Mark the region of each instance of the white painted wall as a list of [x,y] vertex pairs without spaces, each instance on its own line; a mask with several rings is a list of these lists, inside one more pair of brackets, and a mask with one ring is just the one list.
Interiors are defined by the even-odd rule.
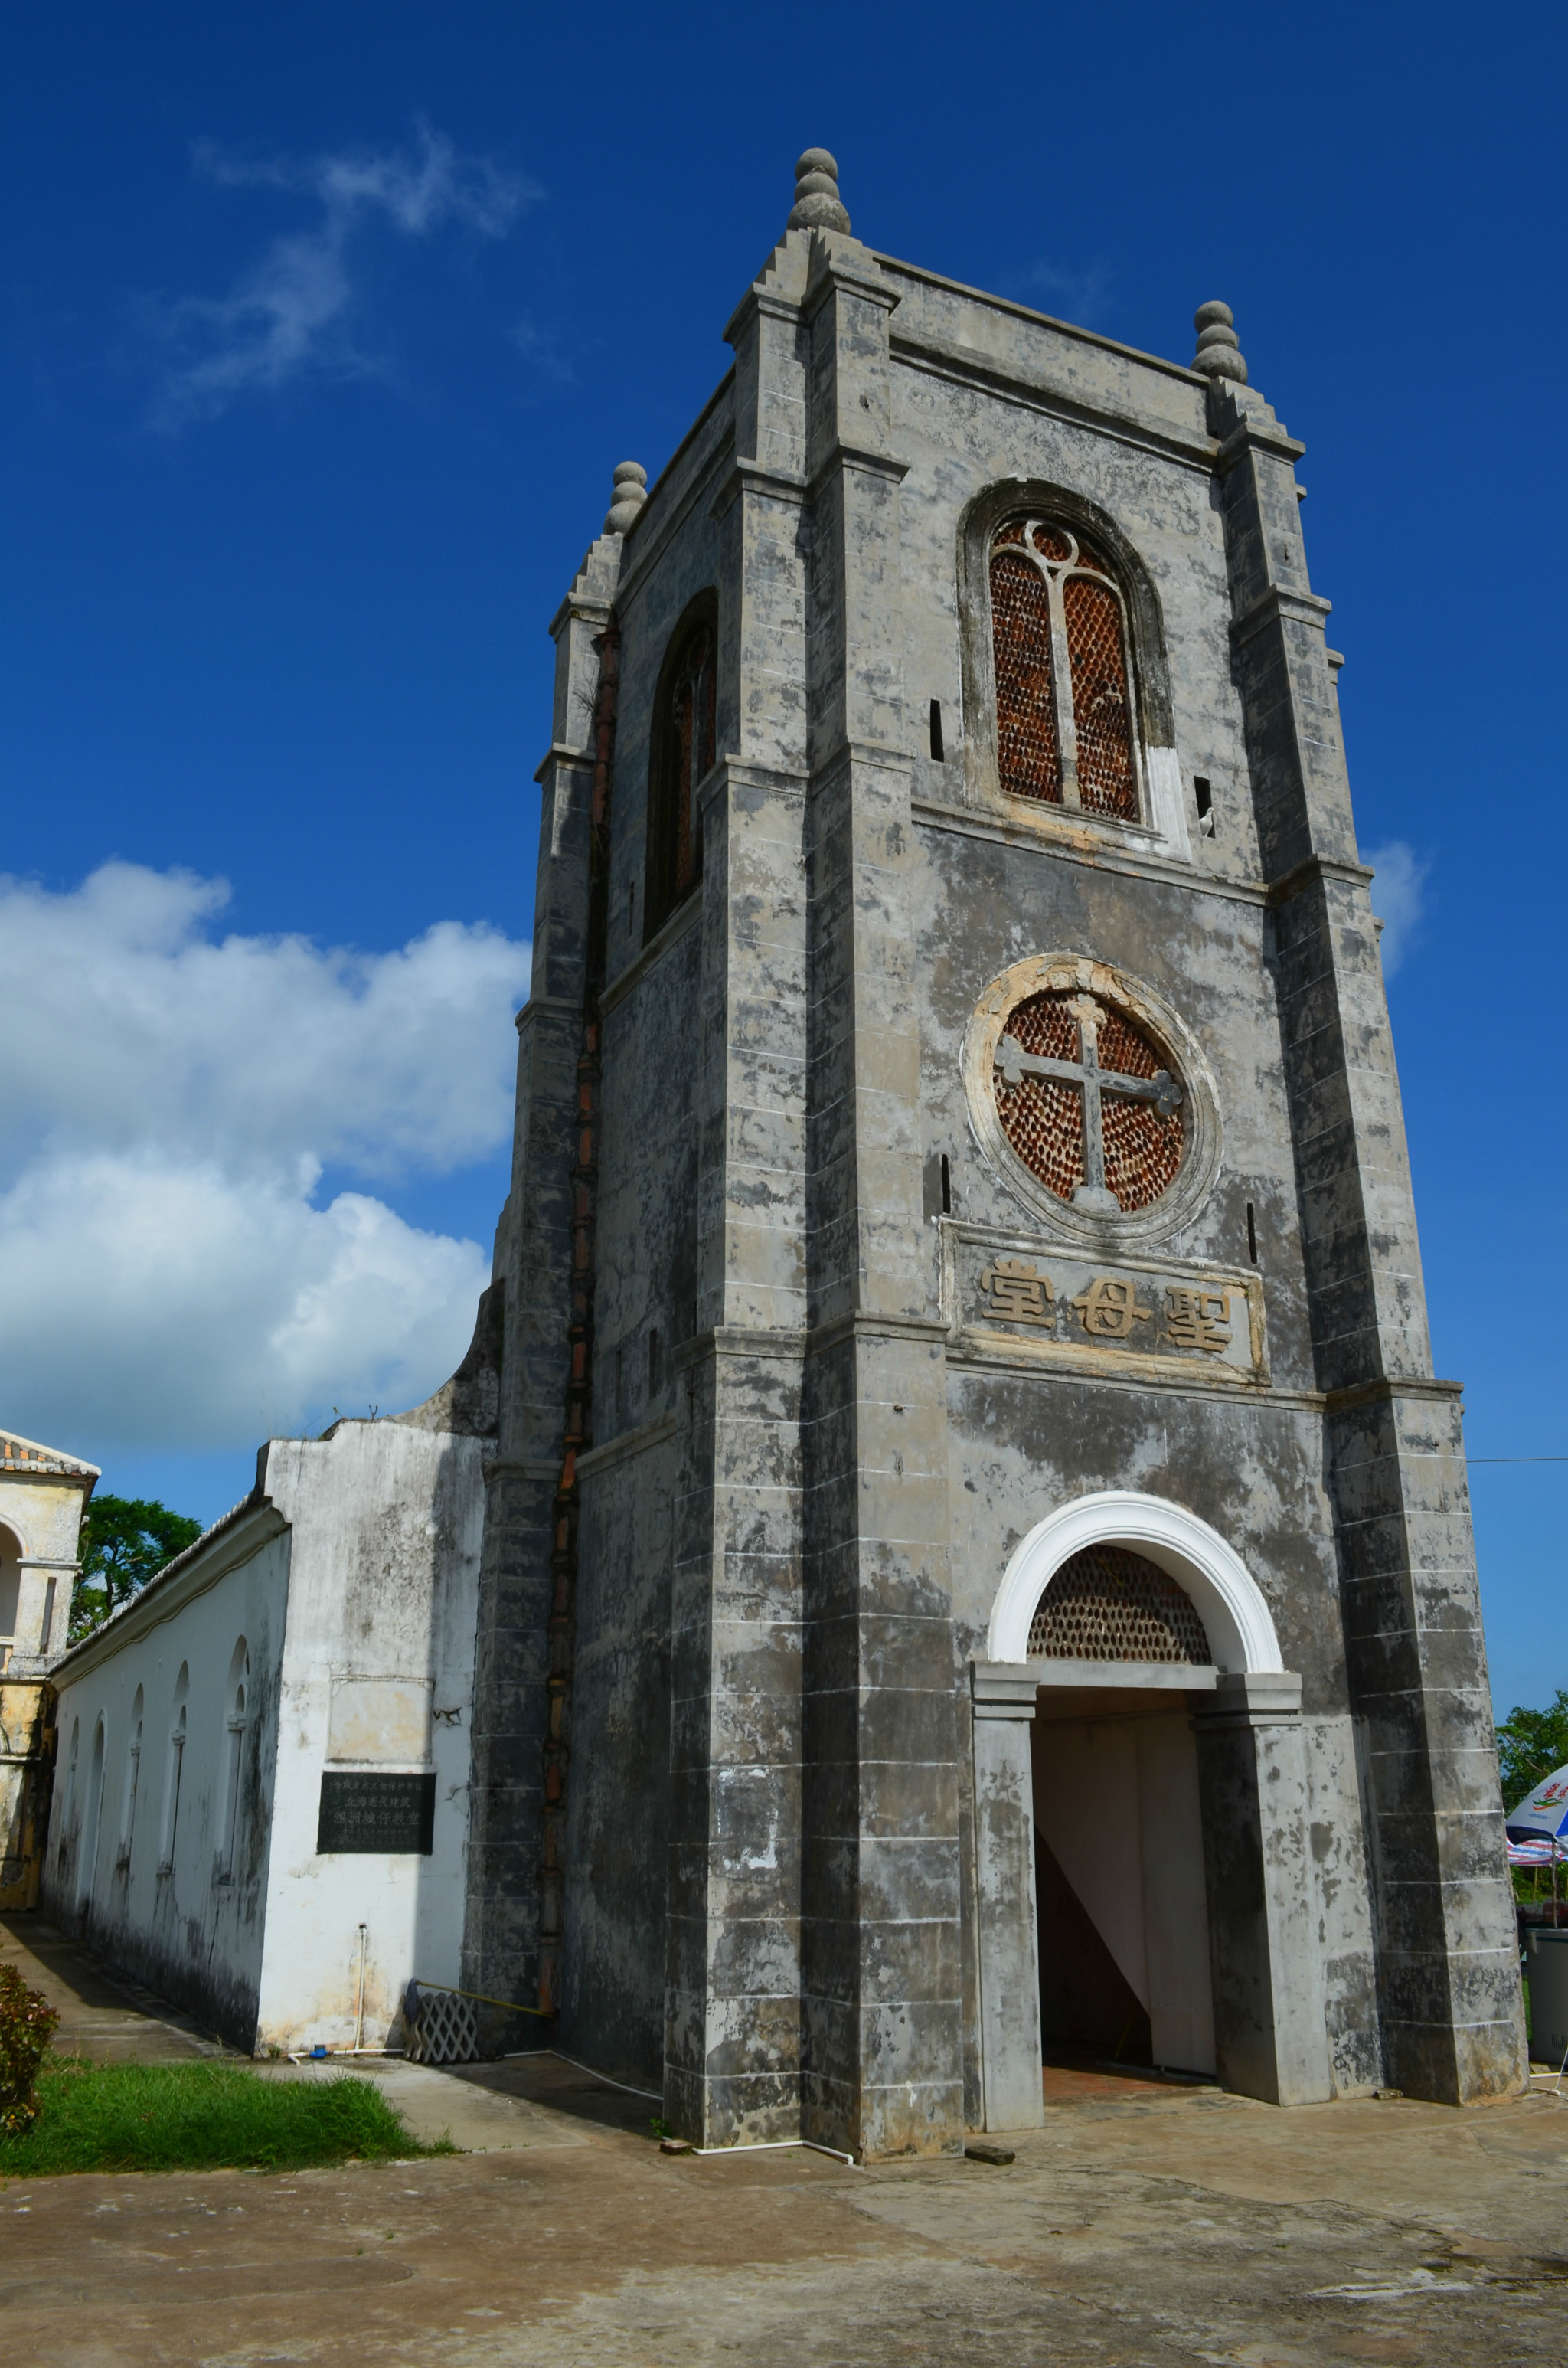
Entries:
[[76,1573],[79,1532],[85,1504],[99,1474],[95,1466],[8,1433],[17,1450],[28,1452],[0,1468],[0,1647],[10,1645],[15,1675],[42,1674],[41,1660],[62,1648],[66,1634],[72,1585]]
[[[56,1671],[60,1749],[43,1905],[59,1921],[245,2045],[352,2044],[358,2009],[360,1925],[365,1925],[364,2041],[387,2041],[409,1975],[456,1982],[464,1894],[473,1656],[483,1496],[481,1440],[390,1422],[340,1424],[324,1441],[272,1440],[262,1454],[258,1492]],[[330,1767],[436,1772],[437,1807],[431,1856],[315,1852],[322,1775]],[[236,1678],[247,1690],[232,1867],[225,1839]],[[172,1864],[161,1865],[173,1781],[171,1734],[183,1701],[185,1726]],[[129,1850],[121,1837],[139,1693],[142,1742]],[[101,1806],[92,1770],[99,1723],[105,1735]],[[244,1638],[249,1672],[234,1658]]]
[[[261,1504],[223,1528],[186,1565],[64,1662],[56,1675],[58,1750],[42,1906],[64,1929],[84,1933],[102,1953],[236,2036],[254,2017],[264,1941],[265,1874],[277,1691],[289,1582],[290,1538],[276,1510]],[[242,1638],[251,1659],[235,1864],[225,1873],[217,1863],[229,1730],[226,1679]],[[173,1736],[181,1707],[184,1716],[176,1816]],[[95,1737],[104,1731],[101,1797],[94,1787]],[[131,1761],[141,1726],[133,1797]]]
[[[477,1586],[483,1509],[481,1440],[383,1422],[342,1424],[326,1442],[273,1441],[268,1451],[267,1488],[311,1550],[297,1550],[281,1676],[277,1784],[267,1911],[269,1932],[289,1931],[289,1946],[268,1944],[260,1998],[258,2044],[353,2044],[361,1920],[366,1927],[365,2042],[382,2044],[390,2034],[409,1976],[457,1984],[463,1918]],[[437,1774],[434,1849],[429,1858],[315,1852],[322,1772],[328,1768],[417,1771],[433,1766]]]

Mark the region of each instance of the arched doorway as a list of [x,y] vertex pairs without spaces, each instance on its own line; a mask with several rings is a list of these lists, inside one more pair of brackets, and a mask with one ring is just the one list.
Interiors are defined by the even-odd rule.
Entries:
[[996,1592],[984,1658],[972,1664],[980,2072],[987,2127],[1022,2127],[1040,2117],[1040,2064],[1048,2045],[1217,2075],[1244,2093],[1291,2102],[1328,2094],[1321,1973],[1313,1947],[1299,1679],[1283,1669],[1272,1617],[1261,1590],[1230,1544],[1187,1508],[1131,1492],[1105,1492],[1053,1512],[1023,1538]]
[[20,1604],[22,1548],[20,1541],[9,1528],[0,1524],[0,1675],[4,1672],[15,1649]]
[[1077,2057],[1210,2075],[1216,2071],[1208,1911],[1198,1762],[1187,1694],[1212,1682],[1213,1655],[1192,1599],[1146,1555],[1118,1543],[1079,1548],[1054,1573],[1035,1610],[1028,1642],[1030,1663],[1043,1664],[1031,1738],[1041,2043],[1045,2060]]

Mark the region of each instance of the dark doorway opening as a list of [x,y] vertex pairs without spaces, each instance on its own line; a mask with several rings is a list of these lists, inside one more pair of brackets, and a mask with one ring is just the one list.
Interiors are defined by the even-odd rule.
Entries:
[[1081,2060],[1211,2076],[1215,2069],[1209,1920],[1196,1750],[1187,1691],[1156,1679],[1140,1686],[1137,1665],[1129,1663],[1124,1685],[1040,1687],[1031,1738],[1042,2054],[1047,2061]]

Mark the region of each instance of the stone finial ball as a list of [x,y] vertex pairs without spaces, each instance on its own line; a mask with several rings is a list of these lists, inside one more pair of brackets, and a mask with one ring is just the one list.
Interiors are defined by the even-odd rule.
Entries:
[[814,146],[804,151],[797,161],[795,201],[787,222],[790,229],[825,229],[848,234],[851,223],[839,196],[836,161],[829,151]]
[[648,498],[646,489],[647,472],[641,464],[628,461],[614,468],[612,503],[605,519],[603,530],[606,534],[626,534],[634,523]]
[[815,147],[805,150],[798,160],[795,169],[797,183],[802,183],[809,177],[824,176],[836,187],[838,176],[838,168],[835,158],[825,148]]
[[1233,325],[1233,316],[1229,306],[1214,299],[1201,305],[1195,315],[1195,326],[1199,332],[1198,347],[1191,368],[1212,380],[1228,379],[1244,386],[1249,374]]

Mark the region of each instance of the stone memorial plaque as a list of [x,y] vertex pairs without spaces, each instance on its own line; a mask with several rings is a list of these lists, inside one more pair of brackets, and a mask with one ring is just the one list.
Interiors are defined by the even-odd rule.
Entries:
[[316,1847],[318,1853],[397,1853],[428,1855],[432,1853],[436,1778],[434,1771],[416,1773],[329,1770],[323,1772]]
[[1106,1359],[1125,1368],[1182,1364],[1229,1383],[1266,1382],[1267,1375],[1261,1278],[1254,1271],[1197,1267],[1180,1260],[1095,1258],[1038,1240],[952,1224],[944,1227],[944,1301],[954,1350],[966,1346],[984,1353],[1020,1353],[1036,1361],[1085,1363]]

